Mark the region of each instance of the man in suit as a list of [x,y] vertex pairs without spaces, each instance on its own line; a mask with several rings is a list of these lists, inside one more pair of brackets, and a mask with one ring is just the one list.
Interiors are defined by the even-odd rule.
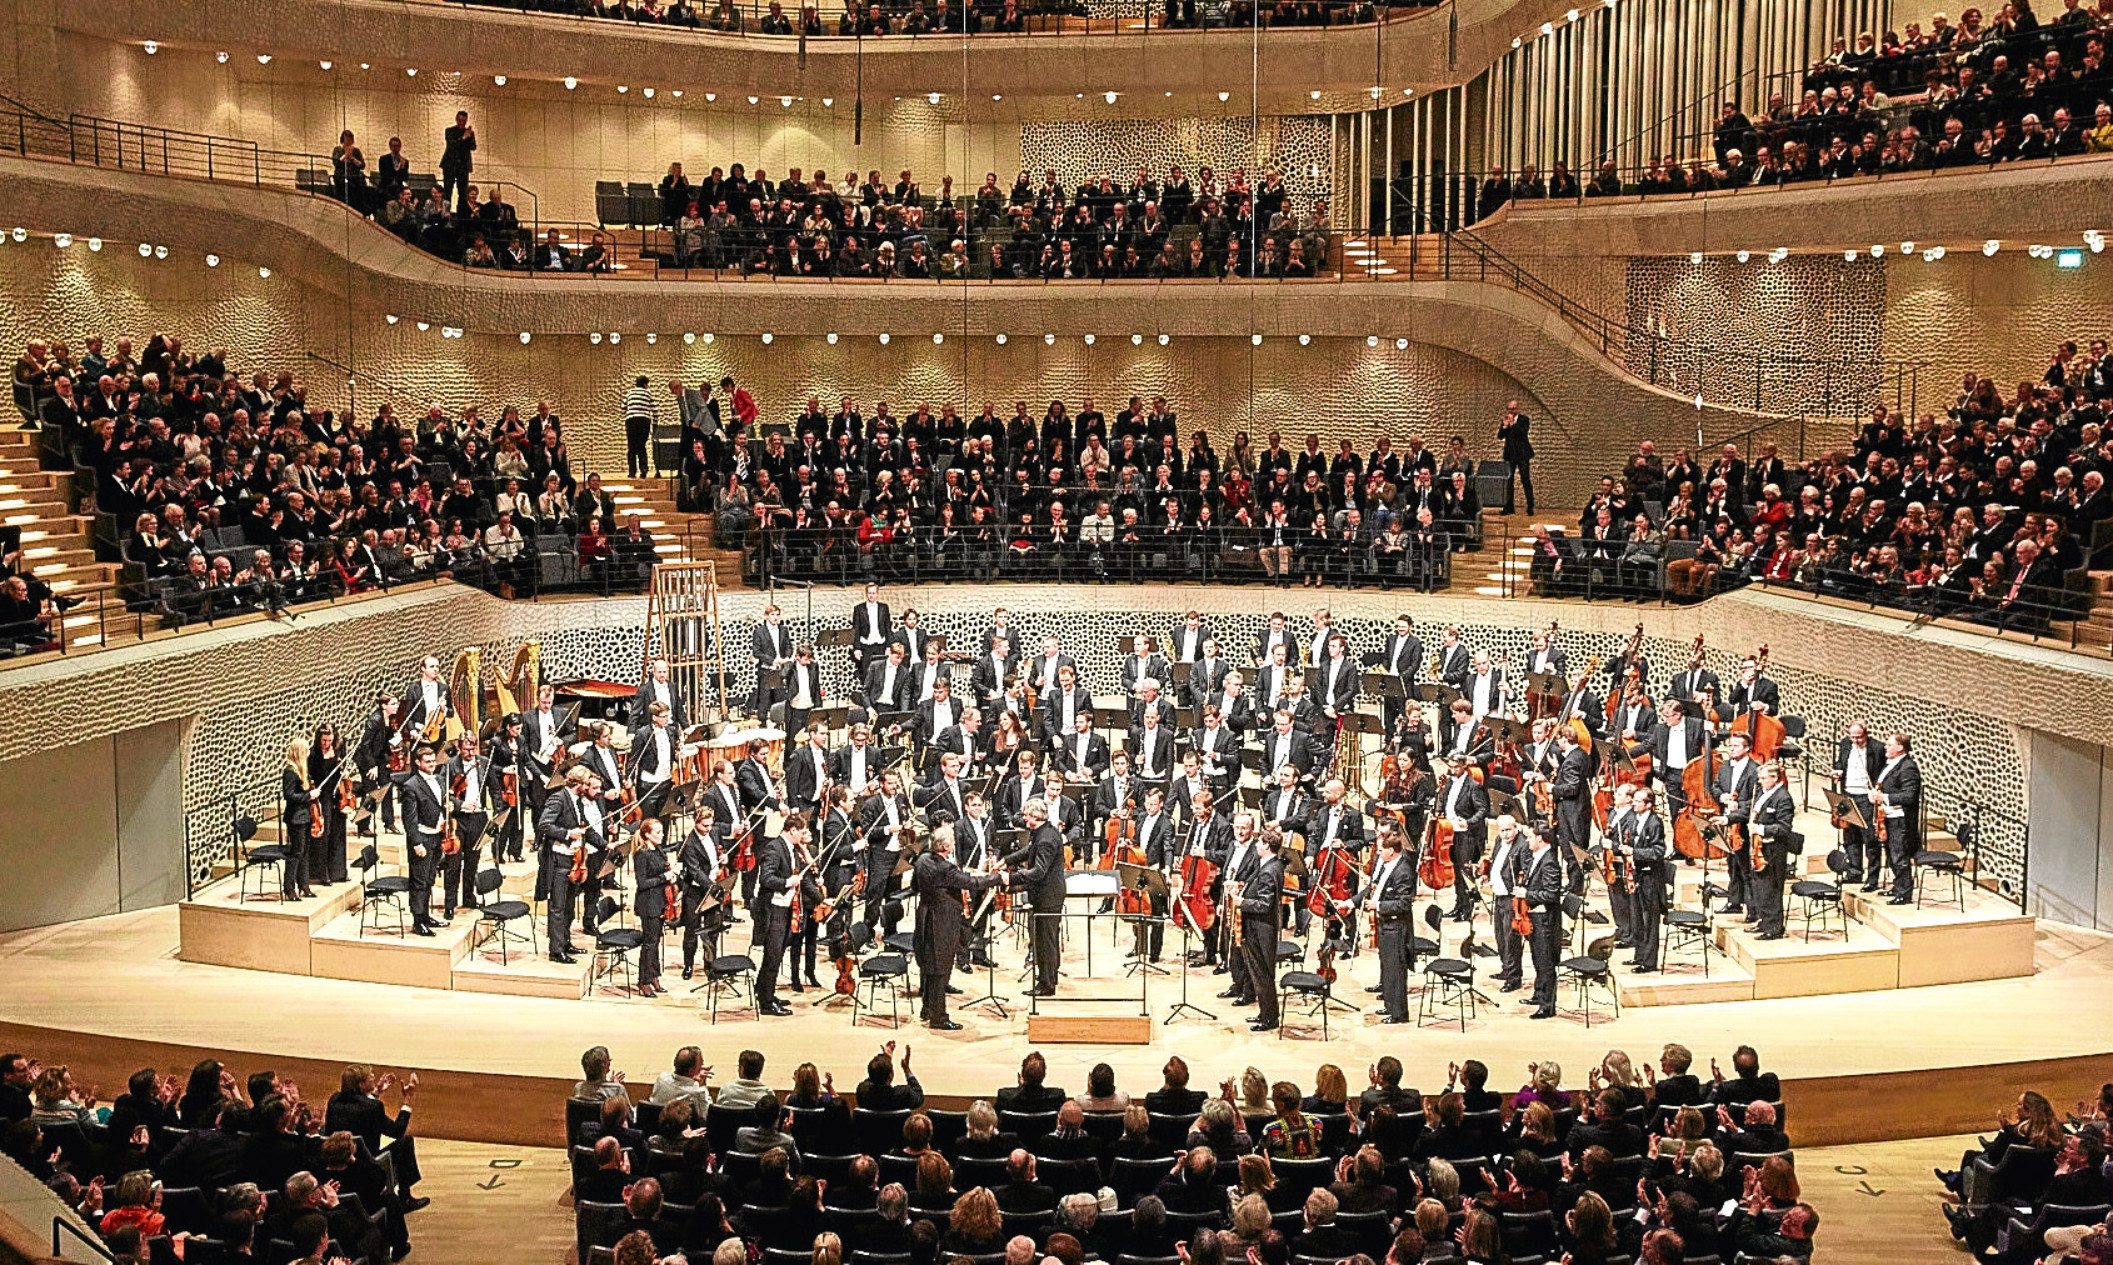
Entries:
[[459,740],[456,755],[448,761],[443,775],[448,789],[447,809],[454,823],[457,851],[442,856],[443,921],[451,921],[458,906],[474,909],[479,905],[475,885],[482,853],[482,841],[492,808],[494,771],[481,755],[476,735],[465,732]]
[[1361,686],[1358,665],[1349,657],[1346,638],[1339,632],[1332,632],[1327,643],[1328,656],[1317,663],[1317,700],[1326,719],[1331,722],[1354,712]]
[[1468,921],[1472,916],[1473,874],[1482,856],[1490,807],[1486,789],[1471,774],[1469,760],[1463,753],[1448,757],[1448,778],[1436,794],[1433,805],[1436,816],[1450,822],[1453,832],[1449,852],[1455,868],[1454,890],[1455,900],[1449,915],[1454,921]]
[[1679,700],[1693,711],[1698,706],[1716,710],[1721,702],[1721,689],[1719,679],[1698,654],[1687,667],[1673,677],[1666,690],[1666,698]]
[[1225,679],[1236,670],[1224,657],[1216,638],[1206,637],[1203,643],[1202,656],[1191,663],[1186,692],[1187,702],[1194,707],[1211,701],[1222,693]]
[[[414,738],[424,732],[436,715],[452,715],[452,707],[446,684],[441,678],[441,663],[435,656],[426,656],[421,662],[418,675],[403,693],[403,729]],[[437,736],[446,737],[444,731]]]
[[1191,734],[1190,749],[1198,756],[1199,768],[1213,789],[1221,793],[1231,790],[1240,775],[1241,742],[1239,732],[1229,724],[1222,710],[1215,703],[1203,705],[1200,715],[1200,726]]
[[1885,847],[1892,875],[1889,905],[1904,905],[1913,902],[1912,859],[1919,848],[1921,784],[1919,768],[1911,753],[1910,738],[1903,732],[1889,734],[1885,746],[1886,763],[1882,766],[1873,798],[1875,808],[1884,815]]
[[404,830],[411,885],[409,899],[413,935],[434,937],[435,925],[430,912],[432,892],[442,861],[441,846],[445,826],[447,795],[439,770],[439,754],[436,746],[421,745],[414,759],[414,770],[399,787],[399,810]]
[[919,614],[913,607],[902,613],[900,625],[888,636],[888,641],[903,644],[905,651],[906,661],[914,665],[925,662],[929,648],[934,644],[934,637],[921,627]]
[[1058,1111],[1070,1096],[1061,1088],[1047,1085],[1048,1068],[1045,1057],[1037,1050],[1022,1058],[1015,1085],[999,1088],[992,1098],[998,1111],[1031,1114]]
[[[1305,837],[1305,858],[1310,868],[1316,867],[1325,850],[1332,847],[1343,849],[1353,864],[1350,881],[1353,894],[1364,868],[1360,855],[1367,841],[1363,814],[1346,797],[1346,786],[1340,778],[1330,777],[1323,786],[1320,799],[1310,805],[1304,818],[1296,827]],[[1349,940],[1350,946],[1344,957],[1355,957],[1357,941],[1354,902],[1349,909],[1328,915],[1327,938]],[[1311,913],[1305,901],[1297,903],[1296,929],[1302,937],[1310,924]]]
[[1559,753],[1557,768],[1550,782],[1555,818],[1555,842],[1560,851],[1570,890],[1582,892],[1585,874],[1577,855],[1591,844],[1593,783],[1591,755],[1582,748],[1574,730],[1564,725],[1556,730],[1555,736]]
[[1654,798],[1648,788],[1637,787],[1632,794],[1630,823],[1625,838],[1618,846],[1627,859],[1634,891],[1626,892],[1633,956],[1630,964],[1638,973],[1657,971],[1661,945],[1661,923],[1669,881],[1666,830],[1663,820],[1656,814]]
[[1274,652],[1277,645],[1285,648],[1285,664],[1296,666],[1299,652],[1297,639],[1287,629],[1285,615],[1280,611],[1270,613],[1266,630],[1259,635],[1253,653],[1255,663],[1262,665],[1268,665],[1275,661]]
[[1675,697],[1659,703],[1659,721],[1647,739],[1629,745],[1627,749],[1631,757],[1647,755],[1651,757],[1650,777],[1660,784],[1669,816],[1676,816],[1687,805],[1682,781],[1687,764],[1703,757],[1706,740],[1704,722],[1692,706]]
[[1407,980],[1414,967],[1413,907],[1416,882],[1415,868],[1404,852],[1405,841],[1399,829],[1388,825],[1381,833],[1374,878],[1367,888],[1363,903],[1377,930],[1377,953],[1380,965],[1380,993],[1386,1024],[1407,1024]]
[[1052,763],[1074,779],[1087,782],[1098,781],[1114,759],[1122,758],[1122,753],[1110,754],[1107,742],[1092,730],[1093,719],[1090,708],[1075,712],[1070,730],[1060,739],[1053,740],[1054,749]]
[[1165,723],[1160,708],[1149,708],[1142,714],[1141,723],[1130,731],[1128,738],[1128,750],[1132,755],[1132,763],[1138,777],[1152,782],[1172,776],[1175,762],[1173,730],[1170,724]]
[[1311,775],[1316,766],[1318,754],[1314,740],[1294,727],[1292,713],[1281,709],[1275,712],[1272,731],[1262,738],[1263,768],[1273,770],[1289,765],[1297,770],[1302,780]]
[[1438,655],[1438,679],[1464,693],[1474,665],[1474,655],[1463,642],[1457,627],[1448,626],[1443,630]]
[[829,780],[848,789],[855,795],[862,794],[870,782],[878,778],[882,761],[880,750],[872,744],[872,729],[862,723],[850,726],[848,745],[830,754]]
[[441,192],[443,205],[458,214],[463,213],[467,205],[466,198],[470,174],[473,169],[472,155],[478,146],[475,130],[466,111],[457,111],[453,125],[444,130],[444,149],[439,165],[443,183]]
[[913,803],[928,826],[936,826],[941,819],[958,820],[965,814],[967,789],[961,782],[964,758],[957,751],[948,751],[940,756],[938,774],[929,785],[919,787],[912,795]]
[[1255,672],[1256,692],[1256,706],[1259,710],[1273,711],[1282,700],[1296,671],[1295,662],[1296,651],[1288,648],[1283,642],[1270,645]]
[[[648,997],[667,991],[659,982],[662,964],[662,944],[668,916],[669,894],[674,888],[675,880],[670,858],[665,847],[665,825],[657,818],[648,816],[642,820],[633,844],[634,910],[638,916],[643,939],[640,949],[637,976],[639,993]],[[676,898],[676,918],[680,916],[679,892]]]
[[764,840],[758,847],[754,897],[757,929],[763,948],[755,982],[759,1013],[781,1017],[792,1015],[791,1007],[778,999],[776,989],[791,933],[792,903],[812,876],[795,855],[808,843],[809,827],[806,817],[796,814],[786,819],[781,837]]
[[977,701],[995,714],[1003,705],[1002,701],[1016,671],[1016,663],[1007,638],[1002,633],[993,639],[991,650],[979,658],[974,665],[972,681]]
[[1510,400],[1498,425],[1498,436],[1502,444],[1504,460],[1511,469],[1507,477],[1503,513],[1513,514],[1515,505],[1513,475],[1522,489],[1528,515],[1536,511],[1530,464],[1536,452],[1530,440],[1530,417],[1519,409],[1519,401]]
[[699,800],[690,829],[683,837],[676,854],[675,871],[681,902],[683,980],[693,979],[700,938],[706,940],[708,961],[725,918],[725,906],[713,897],[713,887],[721,866],[721,852],[714,831],[715,811],[710,800]]
[[[1747,736],[1734,733],[1724,740],[1724,756],[1713,791],[1720,804],[1719,822],[1727,827],[1750,824],[1758,777],[1758,763],[1752,759]],[[1727,869],[1727,902],[1721,911],[1725,914],[1745,913],[1749,923],[1758,922],[1758,912],[1748,908],[1747,896],[1752,867],[1747,852],[1733,854]]]
[[1210,631],[1202,625],[1200,613],[1195,610],[1188,610],[1184,616],[1182,623],[1173,628],[1166,642],[1170,661],[1195,663],[1203,660],[1205,643],[1213,639]]
[[813,646],[802,643],[795,647],[793,662],[784,668],[784,686],[781,692],[786,705],[785,729],[787,733],[796,733],[806,729],[811,711],[823,704],[827,696],[821,681],[819,665],[815,662]]
[[953,860],[956,823],[943,822],[934,827],[928,848],[915,861],[912,886],[918,899],[913,939],[920,976],[921,1016],[931,1029],[957,1032],[962,1026],[949,1018],[946,999],[950,978],[961,955],[966,919],[962,895],[981,892],[1007,882],[1003,872],[975,873],[964,869]]
[[1780,715],[1780,692],[1776,683],[1761,676],[1758,660],[1750,656],[1741,662],[1741,680],[1731,688],[1726,700],[1728,708],[1732,714],[1749,711]]
[[576,851],[591,847],[586,806],[593,774],[583,766],[575,765],[567,772],[563,789],[548,796],[537,821],[537,838],[547,861],[545,868],[551,886],[546,915],[549,960],[570,965],[576,950],[570,941],[575,891],[570,877]]
[[[1788,789],[1781,766],[1772,762],[1760,766],[1748,830],[1748,846],[1764,867],[1747,875],[1748,896],[1756,917],[1756,939],[1763,940],[1783,939],[1786,932],[1783,896],[1789,857],[1797,842],[1791,826],[1797,807]],[[1743,857],[1733,857],[1733,867],[1751,869],[1752,862]]]
[[646,676],[633,696],[628,709],[627,727],[634,732],[642,730],[648,722],[650,705],[657,702],[666,704],[669,709],[671,721],[679,733],[686,728],[686,711],[671,678],[671,667],[666,659],[654,659]]
[[928,748],[937,743],[943,733],[964,722],[968,713],[977,709],[966,706],[954,693],[950,679],[941,676],[934,683],[934,688],[930,698],[915,705],[917,717],[913,733],[918,742]]
[[1065,893],[1065,875],[1063,861],[1063,833],[1049,822],[1049,804],[1039,797],[1028,802],[1022,819],[1030,835],[1027,845],[1005,857],[1000,864],[1012,871],[1012,885],[1026,892],[1033,916],[1032,947],[1036,977],[1033,993],[1039,997],[1055,995],[1060,951],[1060,925]]
[[1072,679],[1075,684],[1076,663],[1072,656],[1062,653],[1059,639],[1053,635],[1043,637],[1041,652],[1025,665],[1030,682],[1036,690],[1038,698],[1044,706],[1057,695],[1063,683],[1062,668],[1072,668]]
[[882,648],[888,643],[892,625],[888,605],[878,599],[878,584],[869,583],[864,588],[863,601],[852,609],[851,629],[853,636],[851,659],[855,669],[862,674],[867,672],[871,662],[878,659]]
[[751,655],[756,674],[756,680],[751,697],[751,712],[759,718],[767,718],[773,705],[786,697],[782,685],[775,689],[766,685],[765,672],[785,667],[793,658],[790,634],[783,626],[780,609],[774,602],[765,606],[763,622],[753,627],[751,641]]
[[1279,907],[1283,898],[1284,862],[1278,854],[1282,836],[1274,830],[1263,830],[1256,838],[1255,862],[1248,878],[1239,882],[1237,908],[1243,957],[1250,994],[1259,1006],[1259,1013],[1250,1030],[1257,1032],[1274,1031],[1280,1023],[1275,969]]
[[[1561,949],[1564,886],[1562,861],[1554,855],[1555,847],[1544,833],[1529,831],[1530,849],[1527,857],[1521,862],[1520,887],[1527,900],[1532,923],[1530,949],[1534,972],[1531,1019],[1554,1018],[1558,963]],[[1504,921],[1506,913],[1499,911],[1498,918]]]
[[398,1111],[391,1117],[379,1095],[396,1083],[392,1072],[377,1079],[371,1069],[363,1065],[349,1065],[342,1072],[340,1090],[328,1099],[324,1120],[325,1133],[348,1132],[365,1145],[370,1155],[390,1154],[404,1212],[422,1210],[431,1200],[413,1195],[412,1188],[420,1179],[415,1143],[411,1131],[411,1113],[419,1083],[417,1073],[409,1073],[402,1084]]
[[[1881,744],[1871,741],[1868,725],[1861,721],[1851,722],[1846,735],[1838,742],[1834,766],[1835,788],[1840,795],[1868,806],[1886,760]],[[1842,879],[1843,885],[1860,882],[1865,893],[1878,890],[1884,865],[1884,845],[1854,817],[1841,826],[1841,844],[1847,863]]]
[[1133,698],[1141,697],[1141,688],[1145,681],[1157,682],[1163,688],[1170,678],[1171,670],[1168,662],[1154,651],[1151,637],[1139,636],[1132,640],[1132,651],[1124,660],[1120,669],[1123,692]]
[[1038,699],[1039,720],[1046,740],[1052,742],[1070,739],[1078,731],[1077,721],[1082,717],[1092,722],[1093,702],[1090,692],[1077,681],[1075,666],[1065,663],[1058,666],[1056,692],[1041,694]]
[[901,856],[904,826],[911,821],[911,805],[902,790],[902,778],[894,768],[879,774],[879,792],[868,796],[859,807],[860,831],[865,847],[864,865],[867,876],[864,891],[867,923],[877,940],[894,933],[901,912],[901,902],[888,899],[896,882],[896,872]]

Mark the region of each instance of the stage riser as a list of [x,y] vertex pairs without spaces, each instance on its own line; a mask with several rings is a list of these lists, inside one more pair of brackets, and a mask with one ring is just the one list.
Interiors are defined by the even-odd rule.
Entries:
[[[280,901],[269,871],[250,877],[250,899],[239,900],[240,880],[232,874],[201,889],[192,899],[179,904],[180,946],[178,955],[183,961],[300,975],[311,974],[310,941],[317,932],[358,905],[359,887],[351,883],[317,888],[316,898]],[[260,880],[268,890],[261,897],[255,890]]]

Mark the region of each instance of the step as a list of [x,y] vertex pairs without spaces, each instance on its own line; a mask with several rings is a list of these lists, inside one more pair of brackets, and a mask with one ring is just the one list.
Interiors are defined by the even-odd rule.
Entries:
[[503,947],[493,938],[455,964],[451,981],[454,991],[557,998],[563,1000],[581,1000],[586,996],[596,963],[593,954],[583,954],[571,965],[552,962],[542,955],[545,947],[541,921],[536,919],[533,932],[519,919],[512,925],[530,936],[529,943],[513,942]]
[[[310,943],[314,934],[355,908],[361,891],[357,882],[317,887],[314,899],[280,900],[272,874],[250,875],[251,896],[245,901],[239,897],[240,884],[234,875],[213,882],[179,905],[179,957],[181,961],[303,975],[311,973]],[[270,890],[260,898],[254,890],[260,879]]]
[[1844,892],[1845,905],[1850,917],[1900,948],[1899,988],[2030,976],[2034,970],[2035,920],[1999,898],[1968,889],[1963,910],[1952,906],[1891,906],[1879,893]]
[[361,914],[356,909],[327,924],[310,939],[311,974],[323,978],[450,990],[454,965],[468,954],[475,919],[459,913],[452,924],[440,924],[432,937],[410,935],[408,912],[404,920],[405,933],[398,935],[393,911],[383,914],[386,926],[361,933]]
[[1889,990],[1899,986],[1899,948],[1864,925],[1850,922],[1848,934],[1806,940],[1795,934],[1769,943],[1756,940],[1750,928],[1733,920],[1719,920],[1714,927],[1719,946],[1754,980],[1754,998],[1764,999]]
[[1755,978],[1728,956],[1712,953],[1706,978],[1698,965],[1686,964],[1643,975],[1625,973],[1621,978],[1620,998],[1624,1006],[1650,1007],[1753,1000]]

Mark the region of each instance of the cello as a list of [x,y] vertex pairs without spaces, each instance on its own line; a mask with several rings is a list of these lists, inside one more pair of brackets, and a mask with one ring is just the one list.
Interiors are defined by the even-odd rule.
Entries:
[[1456,878],[1455,865],[1451,856],[1451,849],[1455,831],[1450,821],[1441,815],[1433,819],[1429,842],[1417,870],[1418,879],[1435,893],[1453,886]]
[[1644,634],[1644,624],[1639,620],[1629,643],[1619,658],[1622,668],[1620,674],[1611,680],[1605,704],[1605,719],[1609,727],[1613,727],[1630,680],[1642,678],[1637,662]]
[[1219,866],[1198,852],[1183,858],[1180,869],[1182,888],[1180,903],[1194,927],[1200,932],[1208,932],[1213,926],[1216,915],[1216,907],[1209,894],[1211,885],[1217,880]]
[[[1773,760],[1786,736],[1784,724],[1779,718],[1767,712],[1752,710],[1750,699],[1748,708],[1730,722],[1728,733],[1747,735],[1753,757],[1762,764]],[[1758,647],[1755,658],[1755,679],[1758,680],[1768,664],[1769,648],[1765,642]]]
[[[1126,802],[1106,824],[1104,846],[1097,869],[1112,871],[1119,865],[1143,866],[1148,864],[1144,851],[1136,845],[1137,825]],[[1119,885],[1116,909],[1120,915],[1141,916],[1150,913],[1150,897],[1144,890]]]
[[1332,844],[1320,851],[1314,865],[1312,886],[1306,895],[1306,906],[1311,914],[1326,918],[1346,907],[1352,899],[1350,880],[1355,870],[1354,863],[1342,847]]
[[1704,724],[1704,752],[1690,761],[1682,771],[1681,781],[1684,803],[1672,822],[1672,838],[1674,850],[1687,859],[1706,861],[1728,856],[1727,849],[1713,836],[1714,828],[1708,820],[1722,810],[1714,790],[1714,783],[1721,764],[1721,757],[1709,739],[1709,726]]

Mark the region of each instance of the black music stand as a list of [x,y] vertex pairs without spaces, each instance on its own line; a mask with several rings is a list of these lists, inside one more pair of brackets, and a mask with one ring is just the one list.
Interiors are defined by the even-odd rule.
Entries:
[[1433,681],[1420,684],[1416,687],[1415,695],[1420,701],[1436,703],[1441,710],[1449,709],[1452,702],[1463,697],[1460,691],[1443,681]]
[[1822,787],[1822,791],[1830,810],[1830,815],[1844,826],[1854,825],[1868,833],[1875,830],[1875,810],[1867,799],[1851,797],[1829,788]]
[[1383,671],[1367,671],[1360,674],[1360,689],[1365,693],[1396,704],[1405,703],[1408,697],[1407,685],[1399,675]]
[[[1171,894],[1164,873],[1155,867],[1120,862],[1115,866],[1120,890],[1140,891],[1147,895],[1149,909],[1156,898],[1165,898],[1171,904]],[[1168,971],[1151,961],[1146,950],[1150,928],[1153,923],[1162,923],[1166,920],[1148,912],[1142,915],[1131,915],[1127,919],[1137,930],[1140,940],[1138,950],[1125,973],[1134,974],[1145,972],[1165,975]]]
[[[987,988],[983,995],[962,1004],[961,1009],[968,1010],[980,1007],[989,1008],[999,1020],[1008,1019],[1009,1013],[1006,1003],[996,992],[996,961],[990,950],[990,937],[986,935],[983,941],[984,973]],[[982,900],[963,931],[968,932],[987,915],[999,889],[995,888],[984,891]]]
[[1206,1009],[1189,1001],[1189,981],[1192,969],[1189,963],[1194,954],[1194,945],[1198,936],[1204,936],[1209,934],[1196,924],[1185,903],[1170,904],[1173,921],[1183,932],[1182,970],[1178,972],[1181,983],[1181,996],[1162,1020],[1162,1024],[1170,1024],[1186,1011],[1207,1022],[1216,1022],[1218,1016]]
[[1183,660],[1170,664],[1170,680],[1173,685],[1185,687],[1189,685],[1192,675],[1194,664],[1190,661]]

